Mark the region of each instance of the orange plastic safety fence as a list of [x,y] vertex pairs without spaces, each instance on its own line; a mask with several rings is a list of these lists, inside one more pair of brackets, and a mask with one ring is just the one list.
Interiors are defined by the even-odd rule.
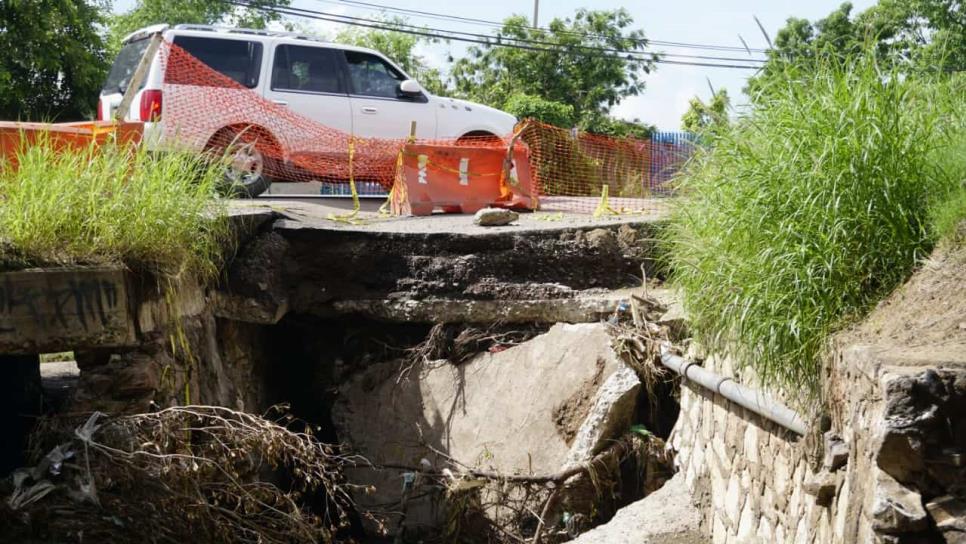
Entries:
[[[244,147],[258,152],[264,160],[258,161],[266,175],[277,181],[320,181],[327,185],[347,183],[376,184],[388,191],[397,179],[397,169],[406,139],[361,138],[322,124],[261,96],[233,79],[209,67],[177,45],[165,43],[159,52],[164,75],[161,123],[165,144],[218,154]],[[611,212],[643,210],[652,205],[654,195],[666,193],[666,183],[654,175],[654,159],[661,143],[625,138],[613,138],[571,131],[531,121],[518,124],[518,133],[498,137],[452,140],[420,140],[415,144],[460,148],[474,147],[507,149],[508,143],[529,152],[515,157],[530,156],[529,173],[534,185],[523,189],[527,195],[538,195],[541,209],[574,211],[589,213],[602,209],[602,189],[607,186],[605,208]],[[503,175],[501,183],[512,182],[515,178]],[[680,162],[676,159],[667,163],[673,168]]]
[[671,179],[693,152],[693,144],[689,141],[676,141],[666,142],[612,137],[564,129],[529,120],[522,133],[522,140],[528,144],[531,158],[531,164],[541,202],[542,209],[611,214],[626,212],[645,212],[660,209],[661,205],[656,198],[672,194]]

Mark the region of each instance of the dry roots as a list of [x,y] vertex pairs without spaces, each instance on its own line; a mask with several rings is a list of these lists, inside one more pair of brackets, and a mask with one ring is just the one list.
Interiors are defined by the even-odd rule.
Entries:
[[438,323],[431,328],[424,341],[409,349],[400,372],[400,379],[405,379],[413,368],[424,362],[445,359],[456,365],[460,365],[479,353],[486,351],[495,352],[504,350],[524,342],[546,330],[534,325],[513,328],[497,323],[484,328],[454,324]]
[[[111,418],[95,412],[84,424],[61,436],[63,440],[32,468],[18,470],[13,477],[14,489],[0,509],[1,540],[16,531],[16,541],[71,542],[271,543],[328,542],[346,523],[350,502],[341,477],[342,458],[308,434],[295,432],[267,419],[219,407],[189,406],[164,409],[158,412]],[[302,507],[308,498],[322,505],[315,514]]]

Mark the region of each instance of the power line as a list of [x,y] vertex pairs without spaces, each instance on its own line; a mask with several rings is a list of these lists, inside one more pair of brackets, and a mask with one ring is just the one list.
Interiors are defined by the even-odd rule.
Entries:
[[[290,7],[252,5],[245,0],[228,0],[229,4],[277,14],[294,16],[374,29],[397,32],[431,38],[465,42],[497,47],[502,47],[543,52],[562,53],[561,45],[554,43],[508,37],[499,37],[430,28],[415,30],[400,27],[421,28],[410,25],[397,25],[389,26],[384,22],[375,20]],[[704,62],[677,61],[657,57],[658,53],[650,53],[651,58],[638,56],[649,52],[641,51],[629,51],[588,46],[572,46],[586,51],[600,53],[607,57],[628,60],[648,61],[663,64],[696,66],[735,69],[757,69],[761,66],[742,64],[727,64]],[[739,62],[756,62],[745,59],[733,59]],[[504,39],[523,43],[504,43]],[[460,37],[452,34],[468,36]],[[537,45],[525,45],[531,43]]]
[[[360,6],[373,9],[416,16],[439,20],[445,20],[458,21],[463,23],[500,28],[504,26],[502,22],[495,21],[405,8],[401,8],[357,0],[316,0],[330,4]],[[738,46],[732,46],[646,39],[642,40],[650,44],[670,47],[699,49],[723,51],[765,53],[769,49],[759,48],[750,48]],[[567,34],[598,38],[602,36],[597,34],[580,32],[568,30],[557,31],[557,32]],[[538,27],[538,30],[549,31],[547,27]]]
[[[764,63],[766,60],[729,57],[723,57],[681,54],[641,50],[637,51],[616,49],[596,46],[574,45],[570,47],[581,48],[597,52],[626,55],[660,55],[669,57],[704,60],[714,60],[747,63]],[[466,36],[477,39],[494,40],[499,44],[506,40],[515,42],[542,46],[563,47],[559,44],[540,40],[501,35],[497,36],[451,30],[429,29],[438,32],[444,32],[448,34]],[[280,9],[308,12],[324,16],[363,22],[373,24],[387,25],[396,30],[400,27],[414,29],[421,32],[427,28],[400,22],[390,22],[374,19],[322,12],[300,8],[285,7]],[[634,40],[638,44],[646,43],[646,40]]]

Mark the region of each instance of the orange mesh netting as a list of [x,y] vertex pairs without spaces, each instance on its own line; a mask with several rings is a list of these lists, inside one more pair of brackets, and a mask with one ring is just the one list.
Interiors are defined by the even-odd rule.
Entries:
[[[232,146],[253,145],[264,156],[264,173],[277,181],[319,181],[331,186],[350,182],[389,190],[403,172],[403,150],[405,145],[501,149],[513,144],[517,161],[529,155],[530,186],[519,188],[527,195],[540,195],[539,200],[525,200],[531,207],[538,202],[542,210],[612,213],[622,211],[646,211],[656,206],[652,197],[668,193],[668,176],[688,157],[690,145],[600,136],[569,131],[529,120],[518,125],[518,133],[500,138],[462,138],[458,140],[420,140],[363,138],[320,124],[266,98],[208,66],[178,46],[165,41],[160,54],[164,77],[161,114],[165,144],[220,153]],[[481,172],[475,167],[469,169],[481,179],[500,179],[500,184],[515,182],[520,166],[505,162],[498,172]],[[436,171],[448,171],[456,169],[436,163]],[[499,161],[485,161],[492,169]]]
[[630,211],[652,211],[660,206],[653,198],[671,194],[671,180],[691,155],[693,145],[688,139],[662,134],[668,141],[619,138],[564,129],[530,120],[522,127],[521,138],[529,147],[531,165],[542,209],[612,214]]

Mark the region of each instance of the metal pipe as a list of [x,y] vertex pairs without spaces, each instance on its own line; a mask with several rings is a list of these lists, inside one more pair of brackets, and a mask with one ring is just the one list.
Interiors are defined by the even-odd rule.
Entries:
[[793,410],[758,391],[747,387],[736,382],[730,377],[725,377],[703,368],[693,361],[689,361],[668,351],[666,347],[661,348],[661,358],[662,364],[679,374],[684,378],[700,385],[747,409],[800,435],[805,435],[807,426],[803,418]]

